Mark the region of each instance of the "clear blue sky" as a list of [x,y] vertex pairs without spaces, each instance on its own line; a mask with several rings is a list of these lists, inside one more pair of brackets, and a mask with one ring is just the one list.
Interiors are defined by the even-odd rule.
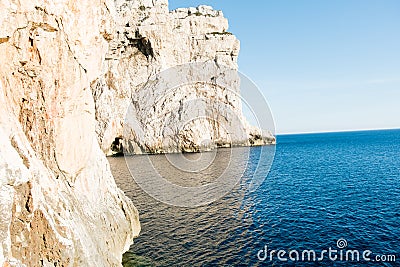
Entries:
[[206,4],[223,11],[225,16],[229,19],[230,29],[241,41],[241,50],[239,58],[239,67],[241,71],[255,81],[269,102],[275,118],[277,133],[312,132],[388,128],[400,128],[400,0],[333,0],[329,1],[315,0],[255,0],[251,1],[221,0],[170,0],[170,9]]

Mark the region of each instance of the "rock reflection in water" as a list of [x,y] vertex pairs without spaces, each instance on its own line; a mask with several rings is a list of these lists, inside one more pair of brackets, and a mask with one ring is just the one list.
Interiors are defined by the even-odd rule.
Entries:
[[[142,230],[139,238],[135,239],[130,252],[151,260],[156,266],[184,266],[195,265],[200,262],[210,264],[229,264],[233,261],[237,261],[237,254],[245,248],[251,240],[244,237],[252,223],[251,217],[245,216],[246,205],[243,201],[245,189],[242,185],[237,183],[243,174],[248,162],[250,149],[245,147],[230,149],[219,149],[214,152],[210,152],[198,154],[178,154],[143,156],[144,155],[130,157],[126,160],[122,157],[109,159],[114,176],[118,185],[133,201],[139,211]],[[211,183],[217,184],[219,196],[215,202],[193,208],[178,207],[165,204],[156,200],[144,192],[130,175],[127,164],[132,171],[133,175],[143,177],[160,174],[168,181],[176,185],[195,188],[202,187]],[[228,173],[227,180],[216,182],[223,173]],[[153,171],[146,167],[149,163],[154,167]],[[251,255],[243,258],[243,263],[250,259]],[[163,187],[155,186],[160,193]],[[147,186],[157,180],[149,178],[151,182]]]

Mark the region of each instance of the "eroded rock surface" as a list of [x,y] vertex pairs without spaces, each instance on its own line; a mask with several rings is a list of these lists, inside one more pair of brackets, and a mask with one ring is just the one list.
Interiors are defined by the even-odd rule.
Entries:
[[137,210],[116,186],[107,161],[97,142],[95,131],[95,107],[90,85],[101,73],[105,56],[108,50],[109,34],[114,31],[115,8],[113,1],[62,1],[0,1],[0,159],[0,266],[120,266],[122,252],[127,250],[140,229]]
[[[132,153],[154,153],[205,150],[227,145],[258,145],[275,142],[273,136],[249,125],[243,116],[239,88],[240,80],[236,73],[239,42],[228,30],[228,23],[221,12],[206,6],[169,11],[167,0],[116,0],[52,1],[36,0],[28,1],[0,0],[0,216],[0,266],[120,266],[122,252],[126,251],[140,229],[137,210],[116,186],[103,152],[111,154],[125,149]],[[133,115],[126,120],[127,111]]]
[[96,129],[101,147],[108,155],[126,148],[127,152],[138,154],[143,153],[154,153],[207,150],[219,146],[242,145],[259,145],[273,143],[275,139],[271,134],[250,126],[242,114],[242,103],[239,90],[240,80],[237,74],[237,59],[240,45],[235,36],[228,32],[228,22],[221,12],[206,6],[200,6],[196,8],[182,8],[172,11],[168,10],[167,0],[149,1],[116,1],[117,19],[117,30],[113,35],[103,68],[103,75],[91,85],[95,101],[97,125]]

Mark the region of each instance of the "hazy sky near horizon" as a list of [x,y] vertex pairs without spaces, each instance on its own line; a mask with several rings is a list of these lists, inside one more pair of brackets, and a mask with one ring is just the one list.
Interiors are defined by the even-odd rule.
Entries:
[[241,49],[239,57],[239,69],[256,83],[267,99],[274,115],[277,133],[313,132],[387,128],[400,128],[400,0],[342,0],[330,1],[308,0],[261,0],[243,1],[221,0],[169,0],[170,9],[206,4],[223,11],[225,16],[229,19],[229,31],[236,35],[241,42]]

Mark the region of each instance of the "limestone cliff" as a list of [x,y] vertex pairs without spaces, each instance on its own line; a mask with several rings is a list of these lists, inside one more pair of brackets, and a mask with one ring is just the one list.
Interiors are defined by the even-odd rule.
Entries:
[[0,189],[0,266],[89,266],[121,266],[121,253],[127,249],[140,229],[137,210],[116,186],[107,161],[97,142],[95,131],[95,107],[89,84],[101,74],[104,59],[108,50],[109,37],[114,31],[115,7],[112,1],[102,0],[66,1],[62,0],[46,1],[34,0],[28,1],[1,0],[0,5]]
[[78,1],[56,0],[51,1],[39,0],[26,1],[0,0],[0,213],[0,266],[120,266],[122,252],[126,250],[140,230],[137,211],[133,205],[116,186],[103,152],[110,154],[121,150],[121,142],[130,153],[192,151],[231,145],[257,145],[275,142],[273,136],[249,125],[242,114],[242,103],[239,93],[240,78],[236,73],[239,42],[228,30],[228,24],[222,13],[206,6],[169,11],[167,0],[88,0]]
[[108,155],[119,151],[124,147],[126,152],[138,154],[143,153],[153,153],[208,150],[219,146],[242,145],[260,145],[274,142],[274,137],[269,133],[263,133],[258,129],[249,125],[242,114],[242,103],[239,90],[240,79],[237,73],[237,59],[239,51],[239,42],[234,35],[228,32],[228,22],[221,12],[206,6],[195,8],[182,8],[172,11],[168,10],[167,0],[120,1],[116,0],[116,7],[118,18],[117,30],[113,34],[103,68],[103,74],[91,86],[95,100],[97,125],[96,129],[101,147]]

